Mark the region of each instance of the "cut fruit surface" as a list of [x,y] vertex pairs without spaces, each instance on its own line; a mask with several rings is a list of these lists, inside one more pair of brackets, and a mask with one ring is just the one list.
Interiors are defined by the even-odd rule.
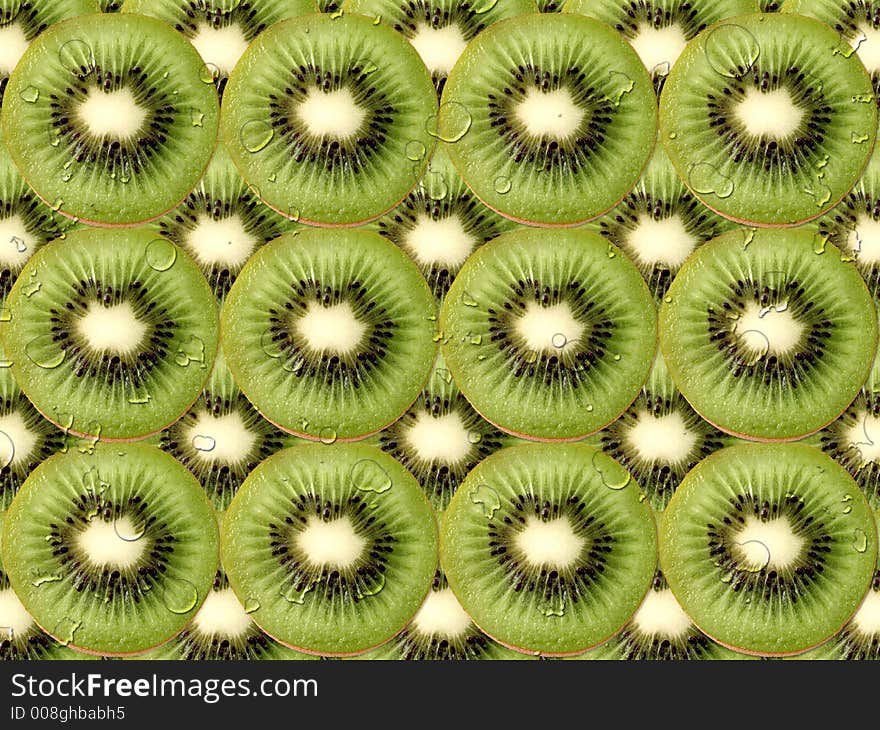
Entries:
[[62,215],[101,225],[134,225],[156,218],[177,205],[195,185],[209,163],[217,133],[219,105],[211,85],[202,80],[204,65],[195,49],[170,27],[155,19],[127,14],[84,16],[53,26],[29,47],[9,81],[2,114],[3,133],[14,161],[35,192]]
[[661,138],[680,177],[705,204],[727,218],[760,226],[790,226],[814,219],[833,207],[850,189],[862,173],[871,153],[877,129],[877,111],[870,79],[849,45],[832,28],[813,19],[797,15],[756,13],[725,20],[705,30],[687,46],[666,81],[660,109]]
[[415,264],[397,247],[370,231],[309,231],[283,236],[260,249],[241,272],[224,306],[221,328],[227,362],[243,393],[267,419],[290,432],[318,441],[347,440],[374,433],[397,419],[413,402],[427,379],[436,351],[436,317],[433,296]]
[[442,312],[443,351],[451,374],[467,399],[482,416],[507,432],[539,439],[573,439],[599,430],[617,417],[633,401],[649,373],[655,349],[655,308],[641,275],[625,256],[595,233],[571,230],[544,231],[532,229],[506,234],[483,246],[469,259],[451,287]]
[[141,652],[174,636],[193,618],[208,593],[217,566],[219,537],[213,510],[195,479],[174,459],[155,448],[141,444],[117,445],[98,444],[91,455],[73,451],[53,456],[33,472],[8,511],[3,526],[3,564],[14,590],[39,625],[60,642],[92,653],[118,655]]
[[428,591],[437,565],[437,543],[435,517],[416,480],[396,461],[374,447],[362,444],[304,444],[280,451],[263,462],[245,481],[229,508],[224,523],[222,558],[231,586],[239,598],[253,597],[261,607],[250,615],[271,636],[289,646],[309,652],[332,655],[356,654],[383,643],[399,632],[417,611]]
[[461,175],[481,201],[503,215],[519,221],[552,226],[578,224],[597,217],[618,203],[635,184],[651,153],[656,137],[656,112],[648,74],[634,50],[606,24],[578,15],[524,15],[492,25],[469,45],[449,77],[442,98],[439,116],[439,135]]
[[28,262],[4,304],[10,314],[0,330],[13,373],[25,393],[44,416],[71,433],[113,440],[138,438],[161,430],[181,416],[194,402],[208,376],[217,348],[217,309],[213,295],[196,265],[170,242],[145,229],[119,231],[85,228],[42,248]]
[[242,57],[227,85],[228,96],[223,105],[222,132],[233,160],[251,186],[269,206],[289,218],[319,225],[355,225],[377,218],[399,203],[419,181],[434,145],[432,115],[436,114],[437,100],[429,74],[414,48],[392,29],[355,14],[336,17],[314,14],[279,22],[255,40]]
[[874,304],[856,268],[833,245],[824,243],[812,230],[781,231],[744,229],[726,234],[701,247],[685,264],[669,290],[660,312],[660,345],[671,375],[686,399],[708,421],[727,432],[760,440],[792,440],[816,432],[839,416],[856,395],[871,368],[876,346],[877,322]]
[[818,645],[839,630],[856,611],[873,577],[878,541],[873,516],[866,501],[847,472],[819,450],[805,444],[747,444],[727,448],[707,457],[688,474],[662,515],[659,562],[675,596],[701,630],[722,644],[755,654],[770,655],[794,654]]

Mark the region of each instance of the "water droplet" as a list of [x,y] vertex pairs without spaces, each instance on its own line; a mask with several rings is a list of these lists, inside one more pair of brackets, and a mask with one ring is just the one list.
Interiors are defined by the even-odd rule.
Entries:
[[616,252],[615,247],[611,244],[609,244],[607,251],[607,255],[609,259],[612,259],[616,257]]
[[472,307],[477,307],[478,303],[474,297],[466,290],[464,290],[462,296],[462,302],[465,306]]
[[128,542],[135,542],[139,540],[144,536],[146,529],[146,523],[142,521],[134,523],[127,517],[122,517],[114,520],[113,527],[115,534],[122,540]]
[[762,542],[757,540],[750,540],[746,541],[733,543],[742,549],[740,557],[742,562],[738,567],[742,570],[747,572],[756,573],[762,571],[769,565],[771,558],[771,554],[768,546]]
[[671,139],[676,139],[677,137],[677,133],[673,131],[668,134],[668,138]]
[[6,322],[11,321],[12,317],[12,313],[11,309],[5,306],[0,306],[0,322]]
[[502,175],[495,178],[494,183],[494,189],[497,193],[502,194],[509,193],[512,187],[512,181],[507,177]]
[[591,404],[588,404],[586,407],[587,412],[593,412],[594,408],[595,407]]
[[426,153],[426,148],[424,144],[417,140],[411,140],[406,144],[405,153],[408,160],[415,161],[419,161],[423,159]]
[[205,368],[205,344],[198,336],[191,335],[186,343],[179,344],[175,361],[180,367],[186,367],[192,362],[198,362]]
[[541,613],[547,617],[560,617],[564,616],[565,610],[565,592],[560,592],[562,593],[556,594],[543,602],[540,608]]
[[53,335],[41,335],[30,341],[25,347],[25,352],[29,360],[39,367],[50,370],[56,368],[61,365],[66,356],[66,351],[60,348],[54,340]]
[[425,174],[421,184],[422,189],[426,192],[428,197],[434,201],[440,201],[445,199],[449,193],[449,188],[444,175],[442,173],[435,171],[429,169]]
[[873,94],[856,94],[851,97],[851,102],[855,104],[870,104],[875,102]]
[[61,646],[68,646],[73,642],[75,633],[83,622],[68,617],[64,617],[55,627],[52,634]]
[[145,257],[149,266],[156,271],[163,272],[171,268],[177,260],[177,248],[168,240],[161,238],[153,239],[146,247],[145,252]]
[[80,39],[73,39],[64,43],[59,50],[58,55],[60,64],[69,72],[79,76],[87,74],[93,68],[95,61],[93,52],[91,46],[86,42]]
[[0,360],[0,369],[6,369],[11,368],[14,363],[13,361],[9,360]]
[[152,399],[152,396],[143,383],[136,384],[132,383],[129,387],[128,402],[135,405],[141,405],[149,403]]
[[651,71],[653,77],[665,77],[669,75],[671,69],[671,65],[669,61],[662,61],[654,66]]
[[26,102],[31,103],[35,103],[39,99],[40,93],[36,87],[29,85],[23,89],[20,93],[21,98]]
[[196,605],[198,601],[198,591],[195,585],[185,579],[179,578],[172,578],[166,577],[162,593],[162,599],[165,606],[169,611],[175,614],[185,614],[191,611]]
[[632,91],[634,87],[634,80],[626,74],[622,72],[612,70],[608,72],[609,80],[608,88],[611,92],[606,95],[606,99],[612,103],[615,107],[619,107],[624,96]]
[[472,335],[469,340],[470,344],[474,345],[478,345],[482,344],[482,336],[478,334],[474,335]]
[[220,77],[221,73],[219,67],[212,63],[206,62],[200,70],[199,76],[201,81],[206,84],[212,84]]
[[261,608],[261,604],[258,598],[254,596],[248,596],[245,600],[243,606],[246,614],[251,614],[255,612]]
[[483,514],[487,519],[491,519],[496,511],[501,507],[501,501],[499,495],[492,487],[485,485],[480,485],[471,489],[469,496],[471,503],[482,506]]
[[375,578],[375,582],[369,586],[358,586],[357,595],[358,598],[362,598],[377,595],[385,587],[386,581],[384,573],[378,573]]
[[433,336],[432,339],[433,342],[440,342],[443,338],[443,333],[439,332]]
[[482,434],[479,432],[474,430],[470,430],[467,437],[469,443],[473,445],[479,444],[482,440]]
[[619,354],[614,354],[613,357],[614,361],[620,361],[621,359],[621,355]]
[[356,462],[352,467],[349,474],[349,482],[356,490],[373,492],[381,494],[389,490],[393,483],[390,475],[377,463],[370,459],[363,459]]
[[344,10],[345,9],[341,8],[336,11],[330,14],[330,18],[334,20],[338,19],[342,17],[343,17],[344,11]]
[[850,514],[852,511],[852,507],[851,505],[847,505],[843,508],[842,513],[845,514]]
[[720,581],[726,583],[730,583],[735,575],[735,571],[730,570],[722,574]]
[[313,590],[316,584],[313,582],[304,587],[304,588],[295,583],[283,589],[282,590],[280,595],[288,602],[300,605],[304,604],[306,596],[309,592]]
[[192,437],[191,442],[194,449],[201,452],[210,452],[214,450],[216,446],[216,441],[213,437],[201,435],[196,435]]
[[851,134],[851,140],[853,144],[862,144],[866,142],[870,139],[870,134],[860,133],[853,131]]
[[34,587],[39,587],[51,583],[59,582],[63,580],[63,574],[43,571],[37,571],[33,573],[33,578],[31,582]]
[[731,78],[740,77],[751,68],[760,55],[760,47],[757,40],[751,32],[742,26],[727,23],[718,26],[708,34],[705,41],[704,50],[709,65],[720,75]]
[[813,235],[813,252],[817,255],[821,255],[825,252],[829,237],[818,232]]
[[204,113],[197,109],[191,109],[190,113],[191,119],[191,123],[193,127],[202,127],[205,115]]
[[336,442],[337,438],[337,430],[331,426],[325,426],[319,430],[319,438],[320,442],[326,445],[330,445]]
[[476,14],[482,14],[487,12],[493,9],[496,5],[499,0],[476,0],[472,7],[473,12]]
[[381,21],[381,16],[377,15],[374,19],[373,21],[373,25],[378,25]]
[[457,101],[448,101],[440,105],[438,114],[430,116],[426,122],[426,131],[431,135],[447,143],[454,143],[462,139],[471,128],[472,117],[467,107]]
[[813,198],[817,207],[822,207],[826,205],[831,198],[831,189],[817,178],[816,184],[813,185],[809,188],[805,187],[802,191]]
[[83,429],[85,433],[89,433],[93,435],[79,439],[77,449],[79,453],[91,455],[94,454],[96,446],[100,439],[100,435],[102,428],[101,424],[97,423],[93,423],[90,427]]
[[282,340],[275,340],[271,329],[266,329],[261,336],[261,348],[266,355],[273,359],[277,359],[283,356],[284,350]]
[[297,206],[292,203],[289,203],[287,209],[285,216],[289,221],[294,222],[299,222],[301,217],[301,211]]
[[41,290],[41,282],[33,282],[22,286],[21,290],[24,295],[29,298]]
[[698,194],[713,194],[722,199],[730,197],[734,191],[734,181],[722,173],[713,165],[709,163],[700,162],[690,165],[687,184]]
[[448,384],[452,384],[453,380],[451,372],[447,369],[443,368],[438,368],[435,372],[435,376],[447,383]]
[[602,451],[597,450],[592,457],[592,465],[594,469],[599,475],[604,485],[610,489],[617,491],[623,489],[629,485],[632,480],[631,474],[610,457]]
[[562,333],[555,333],[551,339],[552,346],[558,349],[561,349],[565,347],[568,341],[566,335]]
[[250,120],[242,125],[239,135],[240,141],[245,150],[251,153],[256,153],[266,148],[274,136],[274,130],[269,122],[261,120]]
[[844,58],[850,58],[868,38],[863,31],[858,30],[857,35],[852,38],[847,38],[843,33],[839,34],[838,44],[832,48],[832,55],[838,55]]
[[853,533],[853,546],[857,553],[865,553],[868,545],[868,538],[866,533],[860,529],[855,529]]

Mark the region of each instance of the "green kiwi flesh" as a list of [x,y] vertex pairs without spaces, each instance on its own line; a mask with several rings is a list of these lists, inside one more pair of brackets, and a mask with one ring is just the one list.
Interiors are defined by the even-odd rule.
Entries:
[[633,49],[609,25],[575,14],[526,14],[494,24],[470,43],[448,78],[441,101],[438,132],[463,179],[487,206],[514,220],[549,226],[572,225],[594,219],[616,205],[633,188],[650,156],[656,137],[656,110],[649,75]]
[[656,563],[656,530],[651,510],[629,473],[603,452],[584,444],[526,444],[502,450],[484,459],[468,476],[451,501],[443,522],[441,537],[441,561],[454,595],[480,628],[500,643],[523,651],[552,655],[579,654],[615,635],[634,614],[650,586]]
[[498,237],[475,252],[463,267],[445,299],[441,317],[442,348],[449,370],[465,397],[485,419],[512,434],[542,440],[574,439],[595,432],[616,419],[637,396],[648,375],[654,355],[656,310],[651,295],[638,270],[620,251],[597,234],[581,230],[524,229]]
[[266,419],[287,431],[317,441],[349,440],[372,434],[392,423],[414,402],[428,377],[437,348],[435,303],[432,294],[415,264],[398,248],[374,232],[363,230],[309,230],[281,237],[259,249],[244,268],[229,293],[222,312],[221,331],[227,363],[241,390]]
[[6,301],[7,321],[0,321],[0,336],[14,376],[26,395],[44,416],[67,432],[113,440],[135,439],[159,431],[179,418],[197,398],[209,374],[218,343],[217,307],[209,286],[195,264],[171,243],[146,229],[118,231],[107,229],[83,229],[45,246],[29,259]]
[[[426,166],[435,141],[428,131],[438,103],[428,71],[411,45],[397,31],[362,16],[313,14],[279,22],[252,42],[229,78],[221,123],[223,136],[236,166],[265,203],[283,215],[309,223],[328,226],[355,225],[375,219],[397,205],[417,183]],[[417,158],[417,165],[403,164],[409,155]]]
[[129,14],[86,15],[52,26],[29,47],[10,78],[2,111],[3,134],[12,157],[32,189],[61,215],[100,225],[134,225],[156,218],[179,204],[200,179],[212,155],[218,127],[219,105],[211,83],[204,83],[204,65],[194,47],[171,28],[155,19]]
[[699,248],[685,263],[669,290],[660,312],[660,346],[669,371],[685,398],[708,422],[729,433],[759,440],[790,440],[814,433],[838,417],[855,397],[871,368],[876,348],[877,318],[874,303],[857,269],[833,245],[820,242],[813,230],[742,230],[725,234]]
[[250,474],[234,498],[225,517],[221,556],[231,587],[243,602],[254,600],[261,606],[250,615],[267,634],[289,647],[325,656],[356,654],[380,645],[394,636],[412,619],[428,592],[437,566],[437,543],[435,517],[418,483],[399,463],[375,447],[364,444],[302,444],[275,453]]
[[723,645],[750,653],[771,656],[797,654],[820,644],[838,631],[852,617],[871,583],[877,556],[877,538],[873,513],[848,472],[819,450],[805,444],[746,444],[726,448],[707,457],[688,474],[663,513],[660,534],[660,565],[675,596],[700,629]]
[[839,202],[860,177],[871,153],[877,129],[877,112],[871,81],[861,63],[835,31],[817,20],[796,15],[755,13],[723,21],[704,31],[686,48],[667,79],[660,105],[661,138],[679,175],[708,207],[738,222],[771,227],[797,225],[820,216]]
[[178,462],[154,447],[141,444],[97,444],[91,454],[73,450],[51,457],[33,471],[5,515],[1,557],[11,585],[34,620],[58,642],[92,653],[115,655],[135,654],[160,644],[178,633],[193,617],[209,592],[217,566],[219,538],[213,509],[194,477]]

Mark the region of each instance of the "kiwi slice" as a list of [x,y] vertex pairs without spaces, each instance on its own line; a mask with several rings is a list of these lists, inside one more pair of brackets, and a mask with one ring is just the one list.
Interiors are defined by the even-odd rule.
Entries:
[[641,272],[658,303],[665,295],[670,283],[686,259],[697,247],[729,230],[733,230],[736,225],[705,207],[689,190],[675,172],[663,147],[658,145],[642,177],[634,188],[617,207],[587,226],[624,251]]
[[211,375],[196,403],[187,413],[161,434],[158,445],[188,467],[202,485],[217,510],[224,511],[245,478],[263,459],[286,445],[290,437],[263,419],[240,391],[227,367],[222,353],[218,352]]
[[580,15],[527,14],[495,24],[476,37],[467,47],[445,85],[439,116],[439,134],[466,183],[486,205],[511,219],[543,225],[571,225],[594,219],[614,206],[633,188],[649,158],[656,138],[656,109],[648,74],[634,50],[606,24]]
[[636,611],[650,585],[656,562],[656,529],[651,511],[629,473],[603,452],[582,444],[527,444],[504,449],[484,459],[465,479],[446,511],[441,536],[441,561],[452,590],[479,627],[500,643],[520,650],[550,655],[576,654],[599,644],[618,632]]
[[876,300],[880,301],[880,145],[873,152],[865,172],[855,186],[839,204],[815,223],[821,239],[817,242],[820,247],[826,239],[841,251],[844,258],[853,260]]
[[45,243],[61,237],[78,226],[43,204],[24,181],[11,159],[0,134],[0,300],[4,300],[27,260]]
[[0,106],[3,102],[4,94],[10,76],[31,42],[41,33],[55,23],[82,15],[97,12],[98,8],[94,0],[3,0],[0,4]]
[[159,431],[178,419],[195,401],[209,375],[217,347],[217,307],[210,289],[195,264],[169,241],[148,230],[82,229],[43,247],[28,261],[5,302],[6,321],[0,321],[0,336],[15,379],[43,416],[71,433],[112,440],[134,439]]
[[701,630],[723,645],[750,653],[764,655],[793,655],[820,644],[836,632],[849,620],[869,588],[877,556],[877,536],[872,511],[849,474],[828,456],[807,444],[748,444],[729,447],[707,457],[686,476],[661,517],[660,565],[676,598]]
[[57,451],[67,448],[66,435],[41,416],[20,390],[9,369],[10,363],[0,346],[0,511],[6,510],[27,477],[38,464]]
[[143,444],[96,444],[90,454],[74,450],[48,458],[32,472],[6,514],[2,543],[3,564],[12,587],[36,622],[58,641],[87,652],[118,656],[140,652],[158,645],[180,632],[194,616],[210,589],[217,566],[219,537],[215,516],[209,502],[195,478],[176,460],[154,447]]
[[744,230],[727,233],[697,249],[674,279],[660,312],[660,345],[670,373],[686,399],[704,418],[726,432],[759,440],[788,440],[812,434],[837,418],[855,397],[871,369],[877,341],[877,317],[873,301],[857,269],[831,244],[817,245],[816,233],[810,230]]
[[635,614],[622,630],[602,646],[572,658],[576,660],[650,660],[661,661],[750,659],[749,655],[736,652],[717,644],[700,631],[678,603],[659,568],[655,573],[651,587]]
[[[0,661],[35,660],[65,660],[88,659],[89,655],[75,651],[62,645],[40,630],[13,590],[0,560]],[[0,510],[0,546],[2,546],[2,536],[4,513]]]
[[151,225],[162,236],[172,241],[185,250],[196,262],[219,299],[223,300],[236,277],[250,256],[264,243],[301,227],[287,218],[280,216],[264,205],[251,187],[247,185],[234,166],[224,145],[220,142],[202,180],[178,208]]
[[228,366],[244,394],[269,421],[304,438],[329,442],[354,439],[374,433],[392,423],[415,401],[429,374],[436,351],[436,317],[433,297],[417,267],[400,249],[371,231],[361,230],[310,230],[283,236],[261,248],[246,265],[230,291],[223,310],[221,330]]
[[11,156],[33,190],[62,215],[101,225],[133,225],[158,217],[179,204],[203,175],[215,145],[219,113],[218,101],[197,51],[177,33],[159,20],[131,14],[86,15],[53,26],[31,44],[10,78],[2,111],[3,132]]
[[[795,658],[805,660],[880,660],[880,624],[878,620],[880,605],[880,563],[875,570],[868,593],[853,616],[840,632],[819,647],[799,655]],[[875,522],[880,516],[875,511]]]
[[442,300],[465,261],[479,246],[503,233],[517,229],[517,224],[497,214],[484,206],[464,183],[452,165],[445,148],[438,147],[421,182],[398,207],[372,224],[373,229],[402,248],[418,265],[438,300]]
[[442,93],[448,75],[469,43],[481,32],[496,22],[522,14],[535,12],[535,0],[446,0],[347,0],[344,6],[345,10],[375,18],[392,27],[407,38],[419,54],[432,76],[438,95]]
[[214,80],[221,97],[231,71],[252,40],[263,31],[281,20],[316,11],[314,0],[125,0],[121,11],[154,17],[165,22],[187,38],[200,54]]
[[373,446],[362,444],[331,445],[305,444],[284,449],[265,460],[249,475],[231,503],[224,522],[222,558],[232,588],[242,601],[254,600],[261,606],[250,615],[267,634],[290,647],[323,655],[345,655],[363,652],[392,638],[411,620],[428,592],[437,564],[437,540],[434,514],[417,482],[397,461]]
[[862,64],[835,32],[823,23],[798,15],[757,13],[723,21],[704,31],[688,45],[667,78],[660,106],[661,138],[679,175],[706,205],[729,219],[764,226],[797,225],[820,216],[835,205],[852,188],[867,164],[877,131],[877,111],[871,82]]
[[375,219],[401,202],[422,176],[434,144],[432,119],[437,110],[437,99],[427,70],[412,46],[391,28],[358,15],[333,16],[314,14],[279,22],[250,44],[230,78],[223,104],[222,131],[234,162],[267,205],[288,217],[319,225],[355,225]]
[[564,11],[583,14],[608,23],[624,36],[636,51],[651,75],[658,95],[662,89],[663,82],[688,42],[710,25],[726,18],[752,12],[756,9],[754,0],[567,0]]
[[657,355],[649,377],[636,399],[621,416],[592,439],[604,451],[614,458],[632,474],[655,510],[662,511],[686,474],[701,460],[729,443],[732,439],[699,417],[678,390],[669,374],[662,356]]
[[427,384],[412,407],[399,419],[378,435],[378,445],[408,468],[419,482],[435,509],[443,511],[464,478],[482,459],[506,445],[506,436],[478,415],[463,396],[455,383],[442,355],[439,355]]
[[511,434],[546,440],[575,439],[599,430],[618,417],[637,396],[648,375],[655,352],[656,310],[647,287],[635,266],[613,246],[594,233],[581,230],[525,229],[501,236],[474,252],[457,277],[444,303],[441,320],[444,356],[454,379],[474,408],[486,419]]
[[856,54],[863,63],[871,78],[875,94],[880,100],[880,58],[877,53],[880,48],[880,3],[875,0],[785,0],[781,5],[784,13],[793,13],[817,19],[827,24],[839,34],[839,52],[848,55]]
[[360,660],[522,660],[529,658],[526,654],[509,649],[497,643],[482,632],[464,610],[450,588],[442,570],[438,569],[435,574],[430,592],[422,605],[406,628],[390,641],[378,648],[355,657]]

